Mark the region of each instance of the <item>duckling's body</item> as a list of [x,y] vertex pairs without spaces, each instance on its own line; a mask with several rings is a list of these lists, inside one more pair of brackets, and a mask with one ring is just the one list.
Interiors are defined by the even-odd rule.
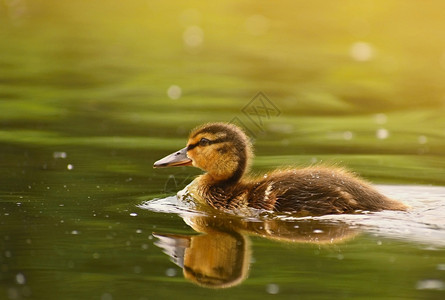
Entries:
[[195,179],[190,188],[198,201],[206,203],[216,209],[230,210],[248,207],[283,212],[287,211],[307,215],[317,215],[347,213],[351,213],[358,210],[372,211],[389,210],[406,210],[406,206],[399,202],[388,198],[381,194],[366,182],[340,168],[331,168],[318,166],[299,169],[276,170],[259,178],[249,178],[244,175],[249,166],[250,158],[252,154],[251,145],[243,131],[234,125],[222,123],[213,123],[204,125],[193,130],[187,143],[187,147],[155,163],[154,167],[159,167],[179,165],[192,165],[200,168],[208,172]]
[[303,215],[317,215],[347,213],[352,213],[358,210],[368,211],[393,210],[403,210],[407,208],[401,203],[386,197],[378,192],[367,183],[344,170],[337,168],[330,168],[318,166],[300,169],[275,171],[260,178],[245,179],[235,184],[214,183],[203,175],[197,178],[194,186],[200,199],[204,199],[211,206],[217,209],[225,209],[229,210],[246,207],[282,212],[286,211],[297,212]]

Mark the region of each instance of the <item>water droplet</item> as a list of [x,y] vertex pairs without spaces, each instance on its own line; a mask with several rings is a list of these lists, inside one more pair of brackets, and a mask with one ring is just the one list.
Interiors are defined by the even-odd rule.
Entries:
[[172,268],[168,268],[165,273],[167,275],[165,276],[172,277],[176,276],[177,272],[176,269]]
[[422,135],[418,137],[418,143],[421,144],[426,144],[427,142],[428,141],[426,136]]
[[278,294],[279,292],[279,286],[276,284],[268,284],[266,287],[266,289],[267,293],[272,294]]
[[196,48],[202,45],[202,44],[204,40],[204,32],[202,28],[196,25],[192,25],[187,27],[183,34],[183,40],[186,46],[190,48]]
[[319,234],[324,232],[324,231],[320,229],[317,229],[313,230],[313,233],[315,233]]
[[353,137],[353,133],[350,131],[345,131],[343,134],[343,138],[346,140],[351,140]]
[[18,273],[15,278],[17,283],[18,284],[22,285],[26,283],[26,279],[24,275],[22,273]]
[[168,88],[167,93],[168,97],[173,100],[176,100],[180,98],[182,94],[182,90],[179,86],[175,85],[172,85]]
[[74,168],[72,164],[68,164],[67,167],[68,170],[72,170]]
[[445,288],[445,284],[443,281],[435,279],[424,279],[426,280],[421,280],[417,282],[416,287],[416,289],[421,290],[427,289],[430,290],[444,290]]
[[138,214],[133,212],[134,213],[130,213],[130,216],[134,217],[138,216]]
[[362,62],[371,60],[374,56],[374,50],[372,46],[368,43],[364,42],[356,42],[351,46],[350,50],[350,54],[353,59],[357,61],[361,61]]
[[80,231],[75,230],[71,231],[71,234],[76,235],[80,234],[79,233],[79,232]]
[[63,159],[67,158],[67,156],[66,152],[54,152],[53,154],[53,158],[57,159],[61,158],[59,159]]
[[376,137],[379,139],[385,139],[389,137],[389,131],[387,129],[381,128],[376,131]]

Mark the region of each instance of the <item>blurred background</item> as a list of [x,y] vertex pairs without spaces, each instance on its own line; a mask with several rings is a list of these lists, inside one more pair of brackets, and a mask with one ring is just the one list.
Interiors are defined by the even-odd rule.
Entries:
[[[179,218],[135,210],[135,206],[145,200],[171,195],[188,183],[200,171],[182,168],[152,171],[154,161],[184,146],[189,130],[202,123],[216,121],[232,122],[242,125],[255,143],[256,155],[253,171],[259,172],[283,165],[303,166],[321,162],[348,167],[376,183],[444,185],[445,121],[445,3],[441,1],[382,0],[378,1],[185,1],[110,0],[104,1],[0,0],[0,178],[2,275],[4,294],[11,299],[39,295],[47,299],[58,296],[103,298],[127,295],[140,287],[132,281],[129,288],[112,289],[114,283],[140,276],[142,258],[153,266],[147,276],[162,289],[156,292],[144,290],[144,295],[167,295],[172,282],[183,281],[163,275],[170,263],[147,239],[152,228],[191,232]],[[275,265],[271,263],[257,269],[252,275],[249,295],[255,296],[255,284],[262,284]],[[356,279],[357,290],[373,292],[366,280]],[[265,259],[272,245],[260,242],[258,251]],[[53,294],[45,286],[53,281]],[[337,290],[337,295],[349,295]],[[95,281],[97,290],[90,286]]]
[[[433,169],[445,167],[441,159],[434,159],[444,153],[445,119],[445,37],[441,1],[429,1],[420,5],[415,1],[319,1],[312,2],[296,1],[269,2],[229,1],[213,3],[170,1],[46,1],[4,0],[0,6],[0,85],[1,125],[0,140],[5,143],[43,145],[86,144],[97,147],[147,147],[162,148],[180,146],[191,128],[203,122],[236,120],[261,141],[257,146],[260,164],[265,162],[262,155],[279,155],[282,163],[311,162],[322,159],[317,154],[350,154],[345,163],[357,168],[383,163],[379,170],[362,170],[374,178],[390,177],[391,181],[408,180],[421,183],[444,183],[443,179]],[[281,114],[270,116],[260,108],[248,118],[242,110],[259,92],[263,92]],[[310,155],[286,159],[283,155]]]

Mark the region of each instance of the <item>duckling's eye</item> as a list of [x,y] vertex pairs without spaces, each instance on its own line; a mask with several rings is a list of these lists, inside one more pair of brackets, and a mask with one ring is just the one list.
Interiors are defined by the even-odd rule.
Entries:
[[205,138],[201,138],[200,142],[199,140],[199,145],[202,146],[208,146],[210,144],[210,140],[209,140]]

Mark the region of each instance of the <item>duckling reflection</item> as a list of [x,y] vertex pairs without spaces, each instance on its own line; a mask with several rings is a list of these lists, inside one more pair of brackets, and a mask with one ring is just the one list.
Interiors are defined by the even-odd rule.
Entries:
[[168,234],[152,234],[159,239],[156,246],[164,249],[164,252],[169,255],[174,262],[183,269],[183,273],[185,278],[201,286],[212,288],[225,288],[237,285],[247,277],[250,260],[250,247],[249,240],[246,236],[234,231],[223,232],[225,231],[210,230],[207,234],[191,236]]
[[194,283],[207,288],[226,288],[236,286],[247,278],[251,257],[250,235],[258,236],[279,241],[297,243],[330,244],[341,242],[356,236],[358,232],[346,224],[342,223],[329,223],[313,219],[294,221],[269,220],[263,221],[249,221],[233,217],[225,217],[217,218],[204,216],[184,217],[184,221],[196,231],[204,234],[198,235],[184,235],[152,233],[159,240],[154,244],[163,249],[166,254],[170,256],[172,261],[182,268],[184,277]]

